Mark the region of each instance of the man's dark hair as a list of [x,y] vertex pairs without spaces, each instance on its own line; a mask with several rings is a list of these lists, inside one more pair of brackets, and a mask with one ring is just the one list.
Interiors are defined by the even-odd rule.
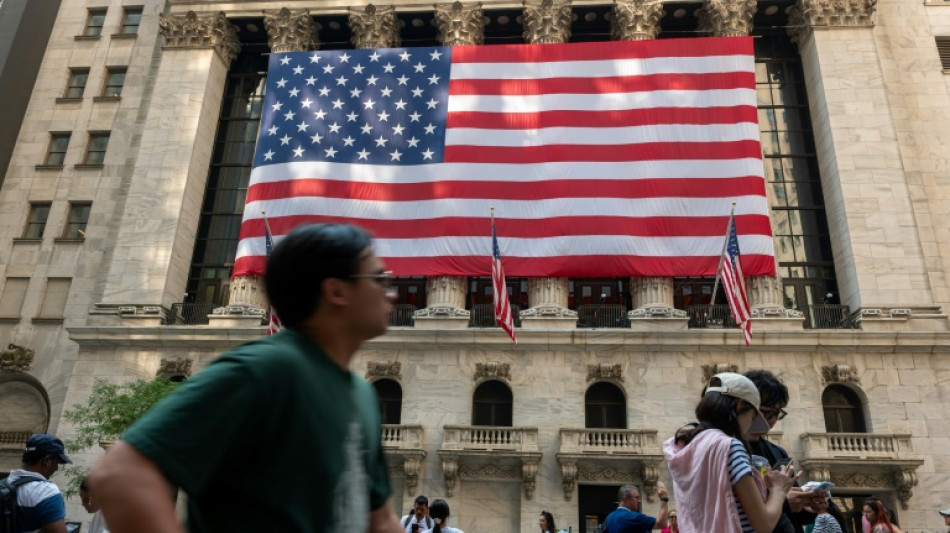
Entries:
[[38,464],[42,460],[48,456],[49,454],[45,452],[37,450],[33,450],[29,451],[24,451],[22,458],[22,464],[25,466],[33,466]]
[[767,370],[750,370],[743,375],[751,380],[755,385],[759,392],[761,398],[760,405],[768,407],[774,406],[783,407],[787,406],[789,401],[789,395],[787,387],[771,372]]
[[89,489],[87,478],[84,477],[81,482],[79,486],[79,490],[82,491],[88,491]]
[[285,236],[270,254],[265,275],[265,287],[270,302],[284,326],[295,329],[314,313],[318,304],[323,280],[330,278],[345,279],[357,273],[364,252],[371,244],[371,238],[366,231],[355,226],[343,224],[313,224],[297,227]]
[[429,502],[428,498],[422,495],[419,495],[415,500],[416,504],[428,506]]

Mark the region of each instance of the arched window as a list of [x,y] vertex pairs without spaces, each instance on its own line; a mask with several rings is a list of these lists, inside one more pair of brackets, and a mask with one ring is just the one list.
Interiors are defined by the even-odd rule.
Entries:
[[473,398],[472,424],[476,426],[503,426],[508,427],[512,426],[513,416],[513,398],[511,390],[505,383],[495,380],[490,380],[479,385],[474,391]]
[[626,400],[622,390],[617,386],[608,382],[599,382],[589,387],[585,395],[585,428],[602,428],[627,429]]
[[826,431],[830,433],[848,433],[855,432],[862,433],[867,431],[863,412],[861,399],[855,391],[843,385],[833,384],[826,388],[822,396],[822,405],[824,412]]
[[401,412],[402,392],[401,387],[398,382],[390,379],[382,379],[372,382],[377,394],[380,408],[382,424],[401,424]]

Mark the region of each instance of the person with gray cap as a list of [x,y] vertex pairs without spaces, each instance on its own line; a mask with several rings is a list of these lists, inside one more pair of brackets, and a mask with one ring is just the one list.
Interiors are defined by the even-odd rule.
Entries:
[[25,450],[22,457],[22,468],[12,470],[7,478],[2,481],[16,487],[17,504],[16,513],[16,532],[21,533],[66,533],[65,519],[66,515],[63,495],[57,485],[49,481],[61,464],[72,464],[71,460],[66,456],[63,442],[55,436],[46,434],[34,434],[27,440]]
[[749,449],[743,435],[767,430],[768,424],[760,412],[760,395],[752,381],[736,373],[721,373],[713,377],[695,411],[698,422],[681,429],[662,446],[672,478],[678,513],[680,531],[687,533],[714,531],[718,533],[771,533],[781,515],[786,496],[797,477],[792,466],[784,466],[776,470],[766,470],[764,478],[752,466]]
[[948,533],[950,533],[950,507],[947,508],[942,510],[938,511],[940,515],[942,515],[945,521],[945,525],[948,526]]

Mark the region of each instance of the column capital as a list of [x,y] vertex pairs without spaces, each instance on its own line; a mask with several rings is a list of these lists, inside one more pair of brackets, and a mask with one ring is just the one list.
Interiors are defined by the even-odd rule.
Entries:
[[353,34],[351,40],[356,48],[361,49],[398,47],[400,43],[399,30],[395,9],[391,6],[379,7],[369,4],[364,8],[349,8],[349,23]]
[[271,51],[275,53],[280,53],[304,51],[315,49],[318,43],[317,28],[308,10],[291,10],[285,7],[278,10],[263,10],[265,27],[268,35],[268,41]]
[[190,11],[184,15],[175,15],[161,14],[159,24],[161,34],[165,40],[164,49],[201,49],[212,48],[227,66],[240,53],[240,43],[237,30],[227,19],[223,12],[211,15],[197,15],[194,11]]
[[534,44],[561,43],[567,42],[571,35],[572,10],[570,0],[525,0],[523,16],[524,24],[524,38],[526,42]]
[[698,12],[699,26],[699,31],[718,37],[737,37],[750,35],[753,27],[753,19],[757,6],[757,0],[706,0]]
[[876,9],[877,0],[797,0],[789,12],[789,27],[788,32],[793,41],[800,46],[813,29],[818,28],[865,27],[873,27],[872,17]]
[[628,41],[635,40],[647,40],[654,39],[658,36],[660,29],[660,20],[666,13],[663,9],[663,0],[616,0],[611,19],[611,39]]
[[485,24],[481,3],[464,3],[457,1],[451,4],[435,4],[435,19],[439,32],[439,38],[443,45],[450,46],[480,44],[484,44],[484,28]]

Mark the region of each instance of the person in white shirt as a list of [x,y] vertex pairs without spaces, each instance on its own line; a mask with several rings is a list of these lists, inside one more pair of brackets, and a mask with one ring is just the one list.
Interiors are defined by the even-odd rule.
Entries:
[[94,499],[86,479],[83,479],[80,485],[79,490],[82,505],[86,511],[93,514],[90,524],[89,533],[109,533],[103,516],[98,504]]
[[429,513],[435,524],[433,528],[423,533],[464,533],[462,530],[447,526],[447,520],[450,515],[449,505],[444,500],[436,499],[432,503],[429,509]]
[[428,498],[421,495],[415,499],[412,512],[402,517],[401,524],[407,533],[416,533],[427,530],[432,529],[434,525],[433,519],[429,516]]

